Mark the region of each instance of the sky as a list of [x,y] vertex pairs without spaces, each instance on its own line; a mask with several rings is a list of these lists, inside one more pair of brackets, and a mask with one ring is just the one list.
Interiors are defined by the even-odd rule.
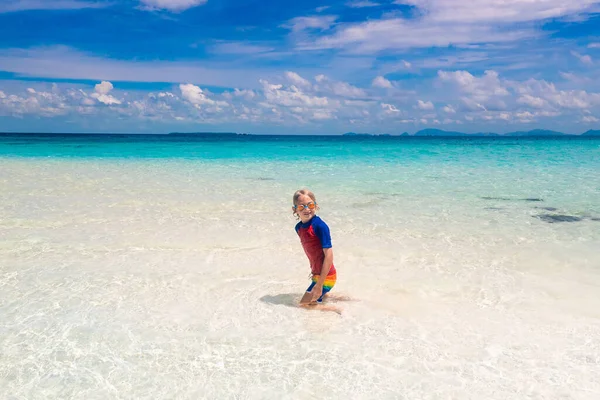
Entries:
[[346,132],[399,134],[429,128],[469,132],[500,132],[536,129],[551,129],[574,134],[600,128],[600,0],[346,0],[342,1],[220,0],[0,0],[0,132],[166,133],[207,131],[264,134],[340,134]]

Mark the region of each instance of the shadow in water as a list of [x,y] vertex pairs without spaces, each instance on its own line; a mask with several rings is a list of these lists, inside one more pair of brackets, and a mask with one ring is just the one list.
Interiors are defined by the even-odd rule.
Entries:
[[[296,293],[283,293],[285,294],[270,295],[266,295],[260,298],[260,300],[266,303],[278,305],[283,305],[291,307],[298,307],[301,296]],[[345,295],[335,293],[337,294],[329,294],[324,298],[324,303],[332,303],[354,301],[358,301],[358,300]]]
[[266,295],[260,298],[260,300],[266,303],[279,305],[283,305],[291,307],[297,307],[299,302],[300,298],[297,293],[283,293],[285,294],[270,295]]

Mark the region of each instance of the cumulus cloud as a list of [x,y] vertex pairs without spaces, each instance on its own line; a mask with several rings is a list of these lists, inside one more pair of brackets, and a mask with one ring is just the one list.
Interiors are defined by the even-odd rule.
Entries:
[[515,117],[521,121],[519,122],[525,122],[525,123],[534,121],[535,116],[531,112],[527,111],[523,112],[519,112],[515,114]]
[[150,9],[161,9],[170,11],[175,12],[179,12],[191,8],[205,4],[208,0],[140,0],[144,7]]
[[417,107],[421,110],[432,110],[435,108],[432,102],[430,101],[426,101],[418,100],[417,105]]
[[255,91],[247,89],[243,89],[241,90],[237,88],[235,88],[233,92],[225,92],[223,93],[223,97],[227,99],[239,98],[243,98],[245,100],[250,101],[254,99],[257,95]]
[[547,104],[547,102],[543,99],[539,97],[532,96],[528,94],[526,94],[522,96],[516,101],[519,103],[528,105],[532,107],[539,108],[544,108]]
[[101,83],[95,85],[95,89],[96,93],[101,94],[107,94],[114,88],[111,82],[106,81],[102,81]]
[[[22,82],[17,90],[0,83],[0,115],[20,117],[30,115],[48,117],[69,116],[69,122],[81,117],[125,121],[149,120],[176,123],[180,121],[217,124],[243,123],[263,127],[275,125],[297,127],[305,125],[307,130],[317,127],[332,126],[344,127],[350,124],[374,130],[396,132],[397,124],[419,124],[421,119],[430,124],[457,124],[462,121],[495,123],[528,124],[543,119],[572,122],[582,124],[591,122],[600,115],[600,93],[580,89],[572,91],[575,82],[562,80],[558,83],[533,79],[518,81],[503,78],[493,70],[477,75],[465,70],[452,71],[439,71],[436,78],[425,82],[414,91],[379,90],[380,86],[389,87],[384,77],[377,77],[363,87],[332,79],[321,73],[310,80],[296,72],[281,73],[262,80],[258,89],[236,88],[215,94],[192,83],[177,84],[170,90],[151,92],[129,90],[125,92],[117,91],[110,81],[102,81],[94,85],[50,84]],[[408,125],[398,129],[409,130]]]
[[285,71],[285,75],[288,81],[297,86],[306,88],[310,88],[312,85],[309,81],[302,77],[298,74],[294,72],[290,71]]
[[589,93],[583,90],[559,90],[554,83],[541,80],[530,79],[522,83],[513,83],[512,85],[518,93],[522,95],[520,99],[529,99],[529,103],[533,102],[533,104],[540,105],[543,103],[538,99],[543,99],[550,105],[557,108],[576,109],[587,109],[594,106],[600,105],[600,93]]
[[229,104],[224,101],[217,101],[210,99],[204,91],[199,87],[195,85],[191,84],[180,84],[179,88],[181,92],[182,98],[186,100],[192,104],[197,107],[204,106],[226,106]]
[[393,88],[393,86],[391,82],[382,76],[378,76],[372,81],[372,85],[373,87],[386,88]]
[[480,77],[476,77],[467,71],[461,70],[452,72],[438,71],[438,78],[443,82],[451,83],[462,95],[461,102],[464,108],[471,111],[484,110],[503,110],[507,107],[504,98],[510,95],[508,90],[506,84],[501,81],[497,72],[493,71],[485,71],[484,75]]
[[451,105],[449,103],[448,105],[443,107],[442,110],[447,113],[452,114],[456,113],[456,109]]
[[94,98],[100,102],[107,105],[120,105],[122,102],[108,93],[113,90],[113,86],[111,82],[106,81],[102,81],[101,83],[95,85],[95,92],[89,95]]
[[348,98],[355,98],[366,97],[366,93],[364,90],[345,82],[333,80],[322,74],[315,77],[315,79],[319,85],[315,85],[315,90],[322,93],[329,93],[339,97]]
[[381,103],[381,107],[384,111],[385,113],[390,114],[395,114],[400,112],[400,110],[395,106],[391,104],[385,103]]
[[24,89],[25,95],[17,94],[6,94],[0,90],[0,115],[7,116],[16,116],[21,117],[27,115],[32,115],[46,117],[53,117],[66,115],[69,111],[68,100],[64,95],[58,92],[54,85],[51,90],[36,90],[33,88],[28,88]]
[[267,101],[271,103],[289,107],[298,106],[313,108],[311,107],[326,107],[330,105],[329,101],[327,97],[312,96],[305,93],[299,88],[293,85],[286,88],[281,84],[272,84],[265,80],[261,80],[264,95]]

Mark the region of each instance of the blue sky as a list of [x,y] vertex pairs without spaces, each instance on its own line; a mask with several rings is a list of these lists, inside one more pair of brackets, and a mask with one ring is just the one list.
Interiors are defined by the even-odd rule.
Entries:
[[395,134],[433,128],[470,132],[483,131],[500,132],[544,128],[573,133],[600,128],[600,0],[525,0],[366,0],[293,2],[241,0],[0,0],[0,131],[167,133],[173,131],[226,131],[285,134],[363,132]]

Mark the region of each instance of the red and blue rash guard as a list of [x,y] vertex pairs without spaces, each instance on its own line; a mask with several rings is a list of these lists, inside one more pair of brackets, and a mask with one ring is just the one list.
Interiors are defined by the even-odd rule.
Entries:
[[[325,222],[318,216],[314,216],[312,219],[305,223],[300,222],[294,227],[297,233],[300,238],[303,248],[310,262],[311,271],[313,275],[320,275],[324,260],[324,254],[323,249],[332,247],[329,228]],[[330,276],[336,274],[336,270],[333,263],[327,276]]]

